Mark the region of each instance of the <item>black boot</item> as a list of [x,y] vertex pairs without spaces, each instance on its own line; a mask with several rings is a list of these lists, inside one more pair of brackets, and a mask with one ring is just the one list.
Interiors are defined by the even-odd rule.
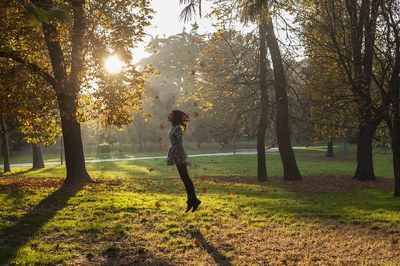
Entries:
[[196,211],[198,207],[201,203],[201,201],[195,197],[194,198],[190,198],[187,202],[187,207],[186,212],[188,212],[191,208],[192,210],[192,212]]
[[188,200],[187,202],[186,200],[187,206],[187,208],[185,212],[191,211],[189,210],[193,207],[191,201],[192,200]]
[[195,212],[200,204],[201,204],[201,201],[195,197],[195,198],[192,199],[192,212]]

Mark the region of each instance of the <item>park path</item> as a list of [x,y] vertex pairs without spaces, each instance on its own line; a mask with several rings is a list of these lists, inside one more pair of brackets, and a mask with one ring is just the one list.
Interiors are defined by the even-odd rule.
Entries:
[[[121,158],[96,159],[86,160],[84,161],[87,163],[110,162],[125,161],[145,160],[158,159],[162,159],[166,158],[165,154],[164,156],[145,156],[141,157]],[[245,150],[239,150],[234,153],[234,152],[211,153],[201,154],[197,154],[189,155],[189,157],[194,157],[217,156],[228,156],[237,154],[238,155],[256,154],[257,153],[255,149],[247,149]],[[32,166],[32,163],[19,163],[15,164],[11,164],[10,167],[19,167]],[[266,150],[267,153],[275,153],[279,151],[279,149],[275,147]],[[60,161],[56,162],[45,162],[45,165],[55,165],[60,164]],[[305,147],[293,147],[293,149],[303,149],[307,147]],[[312,148],[326,148],[323,146],[316,146]],[[0,169],[2,169],[4,165],[0,165]]]
[[[165,154],[164,156],[151,156],[135,157],[121,158],[117,158],[97,159],[85,160],[86,163],[110,162],[125,161],[148,160],[155,159],[162,159],[166,158]],[[217,153],[197,154],[189,155],[189,157],[195,157],[216,156],[225,156],[234,155],[234,153],[233,152],[224,152],[222,153]],[[235,152],[235,154],[256,154],[256,150],[246,150],[242,151],[239,151]],[[10,167],[19,167],[32,166],[32,163],[19,163],[15,164],[11,164]],[[59,161],[57,162],[45,162],[45,165],[56,165],[62,163]],[[268,152],[276,152],[279,150],[276,148],[272,148],[265,151]],[[0,165],[0,169],[3,168],[3,165]]]

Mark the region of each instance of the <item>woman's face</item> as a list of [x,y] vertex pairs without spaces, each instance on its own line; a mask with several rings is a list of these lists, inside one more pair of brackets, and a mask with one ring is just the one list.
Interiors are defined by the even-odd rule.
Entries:
[[168,115],[168,121],[171,122],[172,122],[173,114],[171,111]]

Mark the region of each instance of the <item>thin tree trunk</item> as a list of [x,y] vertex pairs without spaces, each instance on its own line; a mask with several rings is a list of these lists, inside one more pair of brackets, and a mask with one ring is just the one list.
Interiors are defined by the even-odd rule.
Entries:
[[8,139],[7,132],[7,127],[6,123],[5,118],[6,117],[2,116],[0,118],[1,129],[2,141],[2,150],[4,162],[4,166],[3,171],[4,173],[11,172],[10,165],[10,155]]
[[260,83],[261,105],[260,118],[257,130],[257,155],[258,169],[258,173],[257,177],[258,181],[267,181],[267,171],[265,149],[265,136],[267,128],[268,108],[267,76],[266,45],[266,25],[265,21],[262,21],[259,26],[260,43],[259,52]]
[[395,36],[396,45],[395,52],[395,58],[392,72],[389,84],[390,84],[390,92],[392,104],[391,103],[392,119],[392,130],[391,139],[392,147],[393,165],[395,184],[394,197],[399,198],[400,196],[400,104],[399,100],[400,96],[400,36],[400,30],[397,28]]
[[38,144],[32,143],[31,146],[32,146],[33,164],[32,168],[35,169],[40,169],[45,168],[43,160],[42,153],[41,149],[40,144]]
[[327,144],[327,150],[326,157],[335,157],[333,147],[333,142],[331,139]]
[[299,171],[290,140],[288,107],[288,102],[286,88],[286,81],[284,69],[281,54],[279,48],[278,42],[275,35],[272,21],[270,18],[267,25],[267,36],[266,34],[267,43],[271,56],[274,69],[274,87],[277,106],[277,110],[276,125],[278,146],[283,166],[284,174],[284,180],[300,180],[302,179]]
[[400,120],[398,109],[397,111],[397,116],[394,118],[392,123],[393,127],[391,137],[392,150],[393,166],[395,183],[394,192],[394,197],[399,198],[400,196]]

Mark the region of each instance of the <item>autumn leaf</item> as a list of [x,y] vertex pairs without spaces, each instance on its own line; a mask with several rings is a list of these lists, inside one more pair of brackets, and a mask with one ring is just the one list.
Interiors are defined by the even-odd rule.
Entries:
[[154,168],[147,168],[148,171],[151,172],[155,170]]
[[207,188],[202,188],[201,192],[203,193],[207,193]]
[[233,197],[236,193],[232,191],[231,194]]
[[201,242],[199,239],[195,238],[193,242],[194,242],[194,244],[196,247],[200,247],[202,243]]
[[158,202],[155,203],[156,208],[160,208],[161,206],[162,205]]
[[162,123],[159,127],[161,128],[159,129],[163,129],[167,127],[163,124]]
[[204,180],[205,182],[206,176],[200,176],[200,178],[203,182]]
[[205,228],[208,232],[211,228],[211,226],[207,225],[206,224]]

